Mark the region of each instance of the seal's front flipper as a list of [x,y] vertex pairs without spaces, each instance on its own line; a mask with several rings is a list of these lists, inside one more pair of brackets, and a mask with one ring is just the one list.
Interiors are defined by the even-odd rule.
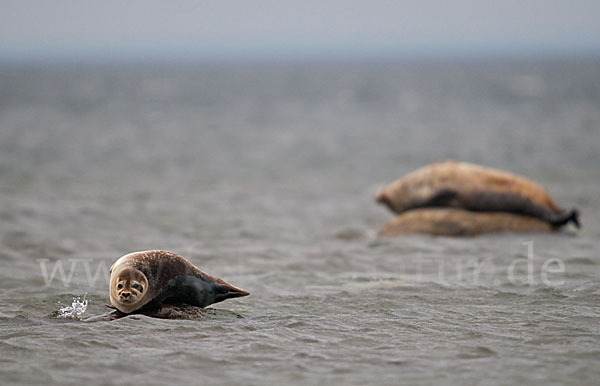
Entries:
[[444,188],[437,191],[434,195],[424,206],[429,207],[434,206],[432,207],[445,206],[450,206],[451,201],[456,198],[458,194],[456,190],[447,188]]
[[130,315],[122,312],[118,310],[116,310],[100,315],[91,317],[81,320],[84,322],[90,322],[111,321]]

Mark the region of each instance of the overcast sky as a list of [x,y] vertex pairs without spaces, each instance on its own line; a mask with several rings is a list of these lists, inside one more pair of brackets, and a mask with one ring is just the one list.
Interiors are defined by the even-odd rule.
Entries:
[[413,1],[305,0],[276,1],[246,0],[196,1],[138,0],[54,0],[40,1],[20,0],[8,1],[0,0],[0,59],[62,59],[85,58],[91,59],[140,58],[184,59],[189,58],[220,59],[254,59],[294,57],[448,56],[477,55],[600,54],[600,0],[594,0],[417,0]]

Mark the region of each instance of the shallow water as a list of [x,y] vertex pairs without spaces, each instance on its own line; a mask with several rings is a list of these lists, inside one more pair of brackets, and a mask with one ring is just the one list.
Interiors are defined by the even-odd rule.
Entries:
[[[241,65],[0,66],[0,384],[206,383],[211,384],[595,384],[600,374],[600,197],[600,60],[478,62],[249,64]],[[447,158],[476,162],[523,174],[544,184],[562,206],[581,209],[583,228],[558,234],[511,234],[464,238],[413,236],[391,240],[376,238],[376,229],[393,216],[372,200],[377,188],[422,165]],[[112,322],[88,324],[56,317],[58,310],[85,296],[89,303],[83,317],[106,313],[108,268],[121,254],[154,248],[176,251],[204,270],[252,293],[249,297],[219,303],[214,317],[196,321],[159,320],[137,315]]]

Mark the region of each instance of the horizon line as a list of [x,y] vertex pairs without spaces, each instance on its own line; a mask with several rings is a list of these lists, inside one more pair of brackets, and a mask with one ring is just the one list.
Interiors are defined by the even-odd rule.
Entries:
[[0,53],[0,64],[73,63],[91,64],[130,63],[260,63],[287,62],[354,62],[401,61],[446,61],[477,60],[562,59],[591,59],[600,58],[600,48],[548,49],[540,49],[534,50],[514,48],[510,49],[469,49],[387,50],[330,50],[316,50],[304,52],[299,50],[281,51],[258,50],[252,53],[231,51],[182,52],[178,50],[173,51],[159,50],[152,52],[148,50],[133,50],[126,52],[119,50],[110,52],[106,51],[66,51],[23,53]]

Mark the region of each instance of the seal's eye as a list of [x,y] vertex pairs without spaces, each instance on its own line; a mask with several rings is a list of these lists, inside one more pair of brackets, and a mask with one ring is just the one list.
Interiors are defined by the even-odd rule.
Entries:
[[142,286],[140,284],[136,283],[132,285],[132,289],[133,288],[141,292],[142,290]]
[[117,289],[120,290],[123,288],[123,284],[119,283],[117,286]]

